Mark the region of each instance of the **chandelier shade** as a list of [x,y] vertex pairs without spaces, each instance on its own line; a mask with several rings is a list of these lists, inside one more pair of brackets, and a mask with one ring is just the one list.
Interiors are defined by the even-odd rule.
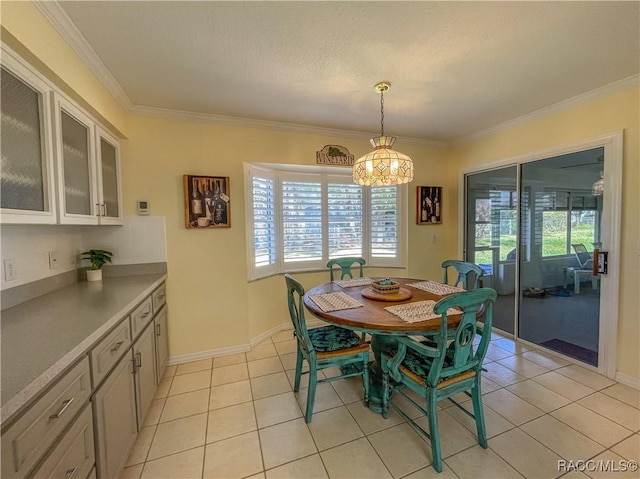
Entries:
[[380,136],[370,140],[370,141],[375,150],[358,159],[354,164],[353,171],[353,179],[355,183],[367,186],[384,186],[408,183],[412,181],[414,176],[413,163],[410,157],[391,148],[396,139],[394,137]]
[[353,165],[353,179],[354,183],[366,186],[385,186],[402,184],[412,182],[414,175],[413,163],[410,157],[391,148],[397,138],[384,135],[384,92],[390,88],[390,83],[382,82],[375,85],[375,90],[381,94],[381,135],[370,140],[374,150],[360,158]]

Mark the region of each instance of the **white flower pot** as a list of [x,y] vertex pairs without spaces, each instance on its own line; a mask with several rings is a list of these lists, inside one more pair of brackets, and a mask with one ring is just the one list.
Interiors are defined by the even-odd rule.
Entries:
[[102,271],[101,269],[95,270],[88,269],[86,272],[87,281],[91,282],[92,281],[101,281],[102,279]]

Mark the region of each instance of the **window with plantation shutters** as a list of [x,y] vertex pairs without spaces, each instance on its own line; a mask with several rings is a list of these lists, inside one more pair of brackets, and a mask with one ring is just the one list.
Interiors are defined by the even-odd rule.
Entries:
[[319,182],[305,181],[285,181],[281,182],[282,200],[282,227],[284,262],[293,262],[322,260],[323,233],[322,228],[322,186]]
[[256,267],[260,267],[275,264],[276,260],[276,242],[275,219],[275,184],[274,179],[255,176],[252,178],[253,208],[253,231],[254,263]]
[[372,257],[381,257],[392,258],[397,255],[398,237],[398,230],[399,224],[397,212],[397,187],[393,186],[383,187],[371,188],[371,253]]
[[251,277],[255,279],[282,272],[305,271],[324,269],[328,259],[349,256],[363,256],[368,266],[402,266],[402,246],[401,233],[406,222],[401,211],[403,187],[363,187],[352,182],[350,171],[339,174],[333,171],[325,173],[315,169],[307,174],[305,167],[275,170],[266,165],[250,165],[247,170],[247,184],[252,186],[247,191],[247,224]]
[[328,241],[328,254],[330,258],[349,256],[363,256],[362,244],[363,238],[363,197],[362,186],[351,183],[343,183],[329,182],[327,189]]

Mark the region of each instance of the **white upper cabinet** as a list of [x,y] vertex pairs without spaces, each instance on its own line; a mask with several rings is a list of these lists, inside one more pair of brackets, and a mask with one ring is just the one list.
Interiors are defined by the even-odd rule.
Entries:
[[58,203],[60,207],[59,221],[63,224],[123,224],[120,169],[120,149],[118,140],[103,129],[79,108],[60,95],[55,94],[54,111],[55,119],[54,124],[58,181]]
[[122,199],[120,168],[120,148],[118,140],[106,131],[86,112],[63,94],[3,43],[1,73],[1,135],[0,142],[1,164],[1,196],[0,223],[11,224],[29,223],[52,224],[123,224]]
[[0,155],[1,159],[0,176],[1,200],[0,223],[55,224],[56,219],[52,138],[51,132],[50,87],[29,70],[18,58],[3,49],[2,53],[0,110],[1,114],[0,137]]

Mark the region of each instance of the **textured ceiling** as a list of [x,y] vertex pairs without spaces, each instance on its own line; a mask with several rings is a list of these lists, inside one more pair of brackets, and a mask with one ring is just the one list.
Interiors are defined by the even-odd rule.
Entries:
[[640,67],[640,2],[152,2],[73,2],[59,3],[134,105],[373,133],[380,132],[380,98],[372,86],[383,79],[393,85],[385,97],[385,133],[398,136],[447,141],[469,135],[639,73]]

